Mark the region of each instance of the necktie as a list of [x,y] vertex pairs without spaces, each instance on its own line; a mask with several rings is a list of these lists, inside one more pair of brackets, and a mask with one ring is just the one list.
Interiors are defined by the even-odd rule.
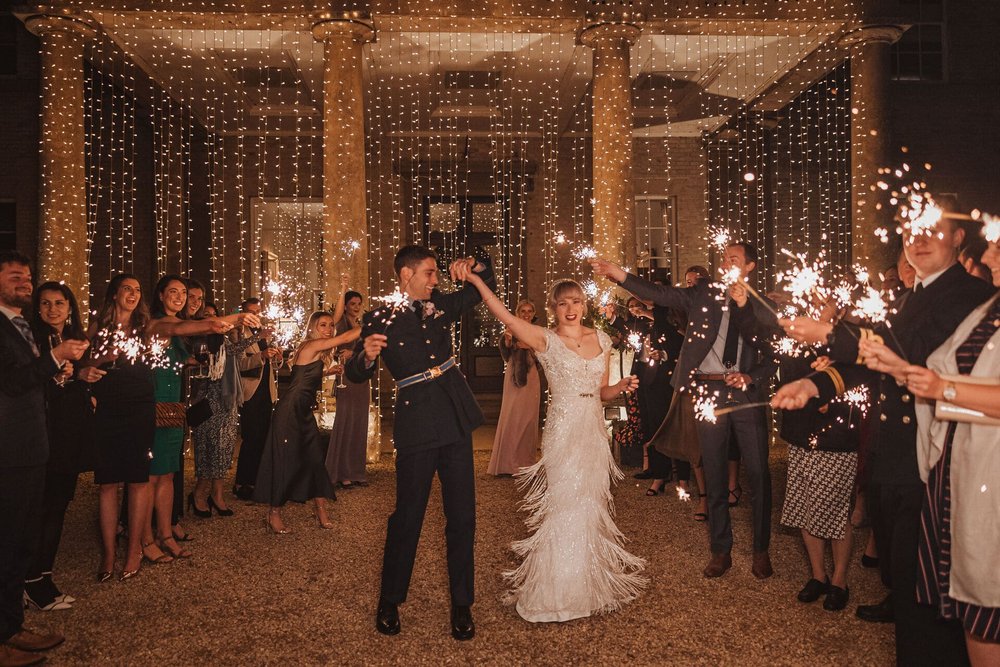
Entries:
[[35,357],[39,356],[39,350],[35,341],[29,324],[22,316],[15,316],[11,320],[23,337],[30,346]]
[[422,320],[424,312],[424,305],[423,301],[419,300],[413,300],[412,304],[414,311],[418,318]]
[[924,288],[924,287],[923,283],[918,283],[914,288],[913,292],[915,296],[921,294]]
[[737,364],[739,337],[739,333],[734,315],[735,304],[731,299],[728,304],[729,311],[729,318],[723,355],[722,360],[725,366],[735,368]]

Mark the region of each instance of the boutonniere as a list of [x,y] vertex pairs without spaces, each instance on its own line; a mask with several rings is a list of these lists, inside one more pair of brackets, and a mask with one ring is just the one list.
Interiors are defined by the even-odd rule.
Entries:
[[433,318],[431,319],[436,319],[444,314],[444,311],[439,311],[436,307],[434,303],[430,301],[425,301],[423,304],[423,315],[422,319]]

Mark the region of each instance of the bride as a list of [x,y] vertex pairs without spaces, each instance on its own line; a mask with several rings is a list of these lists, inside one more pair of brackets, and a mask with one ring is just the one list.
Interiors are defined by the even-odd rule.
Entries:
[[640,574],[646,562],[623,549],[624,537],[614,522],[610,483],[623,477],[611,454],[601,404],[637,387],[639,381],[632,375],[609,387],[609,357],[611,342],[607,334],[582,326],[581,321],[586,314],[586,300],[580,284],[570,280],[557,281],[550,290],[547,305],[557,324],[552,330],[533,325],[511,314],[477,275],[457,276],[478,288],[488,309],[521,341],[533,348],[545,371],[551,396],[542,442],[541,461],[517,473],[518,484],[527,490],[522,507],[531,514],[525,523],[534,534],[512,545],[514,552],[525,559],[517,569],[503,574],[511,585],[504,602],[514,603],[520,616],[530,622],[565,621],[616,610],[637,597],[647,580]]

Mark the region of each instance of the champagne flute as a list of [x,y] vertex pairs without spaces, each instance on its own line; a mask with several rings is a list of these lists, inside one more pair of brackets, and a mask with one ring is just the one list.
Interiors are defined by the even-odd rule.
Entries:
[[[60,333],[53,332],[49,334],[48,338],[49,342],[50,350],[54,349],[62,343],[63,339]],[[66,384],[68,379],[64,376],[61,369],[53,378],[56,385],[63,388]]]
[[[344,381],[344,377],[345,373],[343,371],[338,375],[339,381],[337,385],[336,383],[336,388],[341,389],[346,388],[347,386]],[[340,364],[343,367],[345,363],[346,350],[341,352],[338,356]]]

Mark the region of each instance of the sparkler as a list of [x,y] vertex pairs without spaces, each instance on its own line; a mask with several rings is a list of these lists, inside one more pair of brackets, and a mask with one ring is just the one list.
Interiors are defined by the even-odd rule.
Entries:
[[166,354],[169,346],[164,340],[154,336],[148,343],[142,336],[132,335],[119,325],[114,330],[107,328],[100,330],[95,338],[101,342],[93,348],[97,359],[114,357],[116,362],[123,357],[129,364],[139,364],[144,365],[151,369],[162,369],[176,371],[182,369],[184,364],[180,362],[172,362]]
[[980,218],[983,223],[983,233],[987,241],[993,243],[1000,241],[1000,218],[989,214],[981,214]]
[[354,254],[360,249],[361,245],[359,241],[352,239],[348,239],[341,242],[341,248],[346,256],[349,258],[353,258]]
[[720,226],[713,226],[709,227],[709,235],[708,240],[711,245],[721,252],[731,245],[732,239],[731,233],[727,228]]
[[571,254],[576,259],[582,262],[591,261],[589,260],[597,259],[598,254],[593,247],[586,245],[582,245],[574,249]]
[[717,395],[711,396],[701,396],[695,399],[694,404],[694,410],[696,419],[710,423],[717,423],[716,402]]
[[685,502],[689,502],[691,499],[691,494],[684,489],[679,486],[675,486],[678,498],[678,499]]
[[263,318],[274,324],[273,329],[273,342],[277,348],[291,348],[301,335],[301,331],[305,317],[305,312],[302,306],[296,304],[295,292],[291,287],[276,279],[270,278],[265,285],[265,290],[268,295],[268,305],[262,312]]
[[638,333],[631,333],[628,337],[628,342],[631,347],[637,352],[641,351],[643,347],[643,343],[642,336]]

